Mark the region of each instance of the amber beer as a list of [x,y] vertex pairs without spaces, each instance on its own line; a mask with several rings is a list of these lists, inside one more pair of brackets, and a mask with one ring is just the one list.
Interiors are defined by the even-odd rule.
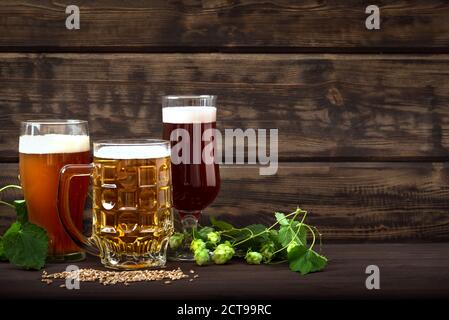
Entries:
[[[213,161],[206,163],[203,158],[199,156],[196,164],[194,157],[195,152],[201,152],[210,141],[204,141],[201,138],[204,132],[211,129],[216,129],[216,107],[168,107],[163,109],[163,139],[170,140],[171,133],[177,129],[183,129],[187,131],[189,135],[190,156],[188,163],[172,164],[173,187],[174,191],[173,197],[174,207],[179,210],[181,216],[189,212],[189,214],[199,215],[200,211],[204,209],[214,201],[220,189],[220,177],[218,163]],[[199,139],[194,139],[195,126],[198,129],[196,134],[200,136]],[[181,141],[172,141],[173,145]],[[200,146],[194,147],[195,142]]]
[[[117,269],[131,269],[164,266],[166,261],[165,254],[169,238],[173,231],[172,196],[170,146],[168,142],[162,140],[141,139],[137,140],[123,140],[99,141],[94,143],[94,163],[86,166],[65,166],[61,172],[60,192],[63,196],[70,184],[70,179],[82,175],[91,175],[93,183],[93,204],[92,234],[89,240],[75,230],[70,233],[79,244],[91,250],[93,245],[98,248],[99,253],[102,263],[107,267]],[[66,217],[68,213],[64,208],[64,199],[59,203],[63,205],[61,210],[63,222],[70,232],[70,222]]]
[[[89,137],[87,134],[76,135],[66,134],[51,134],[31,135],[23,134],[19,140],[20,179],[27,205],[29,220],[34,223],[46,229],[50,240],[48,257],[55,260],[77,260],[84,257],[84,253],[71,239],[62,226],[57,211],[57,198],[59,174],[60,170],[65,164],[72,163],[83,164],[91,161]],[[88,185],[88,179],[80,177],[73,181],[70,191],[72,219],[80,229],[83,225],[83,214]],[[39,127],[53,126],[47,121]]]

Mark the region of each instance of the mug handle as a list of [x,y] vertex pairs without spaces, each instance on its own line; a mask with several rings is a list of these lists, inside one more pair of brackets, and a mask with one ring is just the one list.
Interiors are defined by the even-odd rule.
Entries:
[[69,164],[64,166],[60,171],[58,190],[58,214],[64,228],[68,234],[77,245],[84,249],[89,253],[98,256],[100,251],[91,238],[85,237],[79,229],[75,225],[72,219],[70,209],[70,203],[69,194],[70,184],[73,177],[91,176],[94,169],[94,164]]

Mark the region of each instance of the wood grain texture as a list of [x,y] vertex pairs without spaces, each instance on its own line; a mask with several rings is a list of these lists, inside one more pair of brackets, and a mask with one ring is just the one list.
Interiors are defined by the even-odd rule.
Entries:
[[[224,165],[221,169],[222,183],[221,192],[212,206],[205,211],[204,224],[210,215],[223,218],[230,222],[241,226],[253,223],[272,224],[274,211],[290,212],[298,206],[309,211],[309,222],[320,228],[325,242],[343,241],[348,242],[381,241],[416,241],[429,240],[438,241],[449,240],[449,165],[441,163],[290,163],[280,165],[277,176],[260,176],[258,168],[253,166],[236,167]],[[1,164],[0,169],[0,183],[17,182],[17,164]],[[19,193],[12,191],[5,200],[20,197]],[[11,216],[2,215],[3,226],[11,220]]]
[[[231,263],[221,266],[199,267],[193,263],[185,262],[168,262],[166,269],[171,271],[179,266],[186,274],[193,268],[198,276],[191,284],[188,279],[174,281],[168,286],[161,281],[132,283],[128,286],[118,285],[105,286],[94,282],[84,282],[80,284],[80,290],[69,290],[58,287],[64,283],[63,279],[56,280],[50,285],[40,282],[42,272],[32,272],[18,269],[7,263],[0,263],[0,298],[4,301],[11,299],[21,299],[46,300],[54,305],[55,300],[83,300],[91,302],[95,300],[145,300],[141,305],[146,308],[159,306],[165,302],[159,300],[178,300],[181,307],[193,300],[238,300],[265,299],[269,304],[276,300],[289,301],[285,308],[291,308],[291,300],[300,300],[308,306],[323,308],[323,301],[316,304],[304,301],[310,299],[367,299],[371,300],[386,299],[413,299],[420,300],[420,306],[427,299],[447,299],[449,292],[449,243],[432,244],[325,244],[322,251],[329,259],[329,263],[324,271],[303,276],[290,271],[287,264],[265,265],[248,265],[240,260],[234,259]],[[367,290],[364,284],[367,276],[365,272],[366,266],[376,264],[381,269],[381,290]],[[81,268],[92,268],[104,270],[98,258],[90,256],[86,261],[75,263]],[[68,264],[48,263],[45,269],[48,273],[63,272]],[[130,312],[118,307],[114,314],[126,316]],[[402,316],[413,309],[408,305],[398,310]],[[102,301],[95,301],[96,306],[103,306]],[[167,312],[175,312],[174,308],[166,308]],[[273,315],[279,314],[276,309],[272,308]],[[341,307],[343,302],[339,301],[337,306]],[[430,308],[425,308],[427,314]],[[348,310],[336,308],[335,310]],[[378,309],[374,307],[371,312]]]
[[0,161],[17,161],[17,146],[20,121],[31,118],[79,118],[89,120],[93,139],[118,137],[161,136],[161,97],[165,94],[218,94],[218,128],[279,128],[279,155],[281,160],[300,161],[311,159],[391,161],[395,160],[444,161],[449,155],[449,55],[343,55],[289,54],[281,55],[259,54],[32,54],[2,53],[0,60]]
[[[242,50],[260,50],[327,51],[340,49],[374,51],[402,50],[406,49],[423,50],[434,48],[447,51],[449,47],[449,3],[444,0],[380,0],[375,3],[381,9],[381,30],[370,31],[365,28],[365,8],[373,2],[356,0],[300,1],[286,0],[264,1],[244,0],[240,1],[224,0],[205,1],[191,0],[172,1],[112,0],[83,1],[79,0],[46,1],[38,0],[2,0],[0,7],[0,50],[6,51],[17,50],[121,51]],[[65,29],[66,5],[77,4],[81,12],[80,30],[69,30]]]
[[447,240],[449,225],[449,205],[448,168],[447,164],[435,163],[292,163],[281,164],[277,176],[258,176],[258,168],[231,168],[223,170],[224,181],[219,197],[210,213],[214,215],[222,215],[226,219],[241,225],[258,222],[269,224],[273,222],[272,216],[274,211],[279,210],[287,213],[293,211],[297,205],[309,211],[310,223],[319,227],[326,241],[387,241],[432,239]]

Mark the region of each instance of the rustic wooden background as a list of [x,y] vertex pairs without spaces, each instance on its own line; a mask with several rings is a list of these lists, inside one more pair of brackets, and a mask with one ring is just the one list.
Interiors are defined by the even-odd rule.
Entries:
[[[449,48],[449,2],[444,0],[361,1],[355,0],[253,1],[249,0],[175,1],[111,0],[83,1],[1,0],[0,5],[0,184],[17,183],[17,146],[20,121],[31,118],[79,118],[89,120],[93,139],[114,137],[161,136],[161,95],[199,93],[219,95],[219,128],[279,128],[279,170],[276,176],[259,176],[257,167],[222,166],[223,187],[219,197],[206,214],[225,217],[238,225],[250,222],[270,223],[273,210],[289,211],[299,205],[311,212],[310,221],[320,227],[326,241],[449,241]],[[65,6],[76,3],[81,8],[81,30],[70,31],[65,28]],[[365,27],[365,7],[376,3],[381,9],[381,30],[369,31]],[[13,213],[1,207],[1,230],[11,221]],[[20,196],[12,191],[1,195],[7,200]]]

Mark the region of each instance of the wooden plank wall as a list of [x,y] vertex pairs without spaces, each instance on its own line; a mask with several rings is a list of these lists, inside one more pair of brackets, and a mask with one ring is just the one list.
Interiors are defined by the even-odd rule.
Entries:
[[[116,137],[161,136],[161,97],[165,94],[209,93],[219,95],[219,128],[279,128],[279,173],[274,176],[259,176],[257,167],[222,166],[223,187],[219,197],[206,214],[225,217],[237,224],[256,222],[270,223],[273,210],[289,210],[299,205],[311,211],[311,222],[321,228],[326,241],[444,241],[449,239],[449,189],[448,185],[449,119],[449,3],[445,1],[358,1],[354,0],[306,1],[125,1],[110,0],[90,1],[24,1],[2,0],[0,6],[0,185],[17,181],[17,146],[20,121],[31,118],[79,118],[89,120],[93,139]],[[365,7],[376,3],[381,9],[381,30],[369,31],[365,29]],[[65,6],[76,3],[81,9],[81,30],[65,30]],[[5,208],[0,224],[4,228],[12,218]],[[3,195],[4,199],[12,199],[18,195],[13,192]]]

